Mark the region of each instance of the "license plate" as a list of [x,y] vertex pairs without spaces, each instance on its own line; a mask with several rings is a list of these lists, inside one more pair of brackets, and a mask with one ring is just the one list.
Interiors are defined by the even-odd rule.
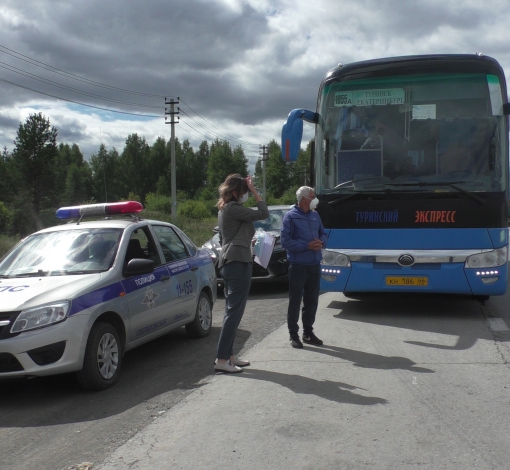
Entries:
[[423,287],[428,286],[428,277],[408,276],[386,276],[386,286],[404,286]]

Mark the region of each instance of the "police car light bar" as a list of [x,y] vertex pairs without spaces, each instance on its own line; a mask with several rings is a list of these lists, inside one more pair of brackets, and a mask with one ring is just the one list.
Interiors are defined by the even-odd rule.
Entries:
[[62,219],[79,218],[85,216],[100,216],[104,215],[108,216],[119,215],[127,215],[141,212],[143,208],[142,204],[136,201],[125,201],[123,202],[95,204],[59,208],[56,212],[56,217]]

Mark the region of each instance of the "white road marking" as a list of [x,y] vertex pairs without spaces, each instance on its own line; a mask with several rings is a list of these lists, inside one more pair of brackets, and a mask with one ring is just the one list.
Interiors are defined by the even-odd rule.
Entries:
[[509,331],[509,329],[505,322],[502,318],[488,318],[487,320],[489,324],[490,329],[494,331]]

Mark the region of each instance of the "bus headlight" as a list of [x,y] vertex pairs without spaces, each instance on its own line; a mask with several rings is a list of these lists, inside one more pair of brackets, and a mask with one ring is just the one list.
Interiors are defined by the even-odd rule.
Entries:
[[322,253],[323,258],[321,264],[328,266],[333,266],[350,267],[350,258],[346,255],[342,253],[330,250],[324,249]]
[[488,252],[481,253],[474,255],[468,257],[465,262],[465,268],[487,268],[501,266],[506,264],[508,260],[508,246]]

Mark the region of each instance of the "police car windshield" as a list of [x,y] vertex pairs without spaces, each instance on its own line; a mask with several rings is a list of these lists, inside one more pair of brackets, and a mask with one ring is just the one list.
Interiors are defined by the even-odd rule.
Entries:
[[0,264],[0,276],[13,277],[54,276],[84,274],[106,271],[111,267],[115,258],[120,238],[122,234],[122,229],[101,229],[68,230],[40,233],[29,236],[4,257]]

